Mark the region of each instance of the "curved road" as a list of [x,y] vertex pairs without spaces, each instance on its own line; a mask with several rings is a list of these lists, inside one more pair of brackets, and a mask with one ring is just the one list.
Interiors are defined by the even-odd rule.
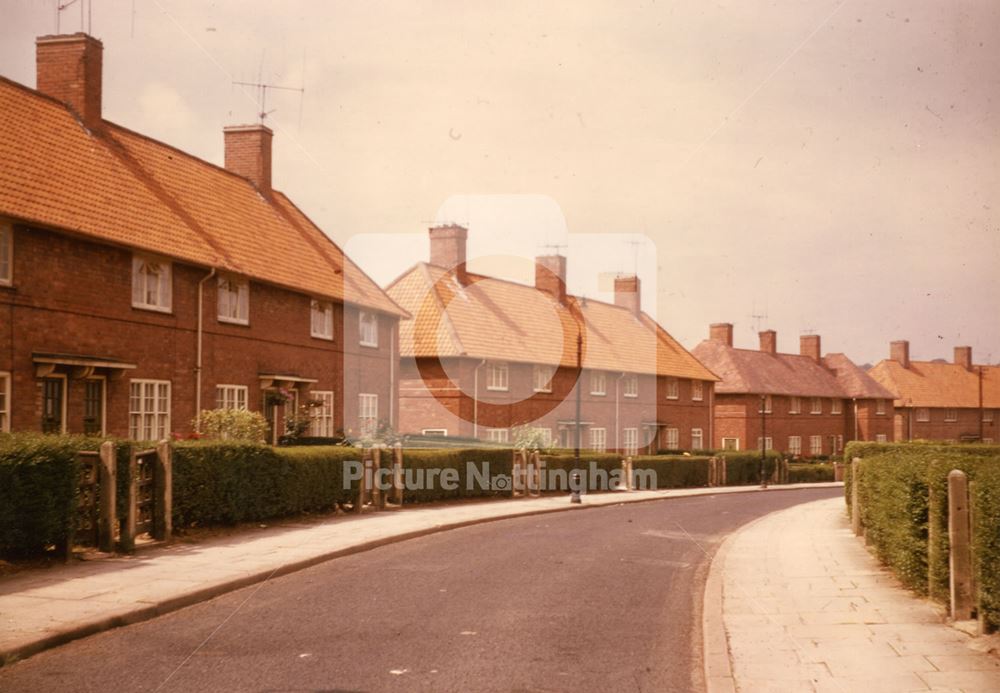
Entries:
[[146,622],[93,636],[0,669],[0,691],[412,691],[702,691],[700,614],[703,588],[711,555],[724,536],[753,518],[785,507],[843,493],[835,488],[691,497],[499,521],[428,536],[338,559]]

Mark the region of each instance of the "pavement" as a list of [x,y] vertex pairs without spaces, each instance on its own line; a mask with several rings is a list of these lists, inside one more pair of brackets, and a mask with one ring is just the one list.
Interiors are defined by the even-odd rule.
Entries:
[[778,493],[797,488],[830,488],[838,484],[787,484],[762,491],[752,486],[586,494],[582,505],[571,505],[567,496],[412,506],[397,511],[333,517],[318,524],[281,526],[192,544],[176,543],[142,550],[131,556],[116,556],[68,564],[44,570],[31,570],[0,579],[0,665],[98,632],[147,620],[237,589],[309,567],[326,560],[449,529],[513,517],[691,496],[739,493]]
[[793,693],[797,692],[910,691],[1000,691],[1000,661],[997,636],[973,637],[946,623],[944,609],[905,590],[850,531],[842,498],[802,504],[764,516],[727,537],[716,553],[706,585],[703,622],[706,679],[709,693],[740,691]]

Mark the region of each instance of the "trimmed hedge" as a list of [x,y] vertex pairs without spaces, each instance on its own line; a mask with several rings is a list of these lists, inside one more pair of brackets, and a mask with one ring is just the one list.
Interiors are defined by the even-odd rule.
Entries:
[[[717,454],[717,457],[721,457],[726,460],[726,477],[727,485],[738,485],[759,484],[761,480],[760,475],[760,463],[761,457],[759,451],[740,452],[736,451],[724,451]],[[781,458],[781,454],[773,450],[766,453],[765,464],[765,475],[770,479],[774,471],[776,463]]]
[[833,482],[835,479],[835,474],[833,464],[829,463],[791,462],[788,466],[788,483],[795,483]]
[[[511,476],[513,452],[508,449],[403,449],[404,482],[406,486],[404,492],[404,503],[418,503],[461,498],[492,497],[509,495],[509,489],[492,488],[492,484],[469,478],[467,461],[474,463],[480,475],[489,475],[490,480],[499,475]],[[451,476],[458,479],[455,488],[444,488],[441,477],[436,477],[432,483],[426,483],[428,469],[441,469],[456,470]],[[417,484],[421,476],[425,479],[425,483]],[[414,489],[414,484],[424,487]]]

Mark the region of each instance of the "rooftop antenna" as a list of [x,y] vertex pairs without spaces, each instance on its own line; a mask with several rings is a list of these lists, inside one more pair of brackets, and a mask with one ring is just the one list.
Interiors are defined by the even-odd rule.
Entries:
[[[90,33],[90,24],[89,17],[90,13],[89,6],[89,2],[86,3],[82,0],[65,0],[63,1],[57,0],[56,7],[56,34],[61,34],[61,13],[78,2],[80,10],[80,27],[81,32],[86,24],[87,28],[87,33]],[[87,13],[88,21],[85,22],[85,6],[87,9]]]
[[759,334],[761,330],[762,322],[768,318],[766,307],[762,313],[758,313],[754,302],[751,315],[749,316],[753,322],[753,331],[758,334]]
[[258,75],[258,81],[254,82],[233,81],[232,84],[242,86],[252,87],[257,90],[258,96],[256,100],[261,110],[258,114],[259,122],[263,125],[267,116],[278,109],[267,110],[267,94],[268,90],[292,91],[300,93],[300,106],[299,121],[301,124],[301,113],[302,97],[305,91],[304,87],[292,87],[281,85],[268,84],[263,81],[263,72],[264,54],[262,51],[262,57]]
[[638,260],[639,248],[643,243],[637,238],[634,237],[626,241],[627,244],[632,246],[633,254],[633,275],[638,276]]
[[560,255],[561,253],[560,251],[564,249],[568,249],[568,244],[548,243],[540,246],[541,248],[552,251],[551,254]]

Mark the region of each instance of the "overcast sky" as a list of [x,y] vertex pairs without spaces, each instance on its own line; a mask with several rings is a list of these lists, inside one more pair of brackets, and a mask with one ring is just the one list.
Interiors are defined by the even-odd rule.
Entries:
[[[104,117],[221,165],[223,126],[256,121],[256,91],[231,84],[244,81],[305,88],[305,93],[269,91],[267,123],[275,130],[274,186],[284,191],[383,285],[427,254],[426,227],[436,220],[470,224],[470,254],[489,256],[472,266],[528,279],[530,262],[498,262],[497,254],[526,258],[567,245],[570,290],[608,299],[600,273],[639,270],[644,285],[643,304],[688,348],[706,336],[709,322],[735,322],[737,346],[756,346],[755,323],[778,330],[779,350],[796,352],[802,331],[821,334],[825,351],[843,351],[859,363],[885,358],[892,339],[909,339],[914,359],[950,358],[954,344],[972,345],[976,361],[1000,362],[1000,5],[994,0],[802,1],[559,2],[252,2],[248,0],[92,0],[91,32],[104,41]],[[0,0],[0,74],[34,87],[34,37],[56,32],[56,0]],[[80,0],[60,17],[63,33],[81,29]]]

